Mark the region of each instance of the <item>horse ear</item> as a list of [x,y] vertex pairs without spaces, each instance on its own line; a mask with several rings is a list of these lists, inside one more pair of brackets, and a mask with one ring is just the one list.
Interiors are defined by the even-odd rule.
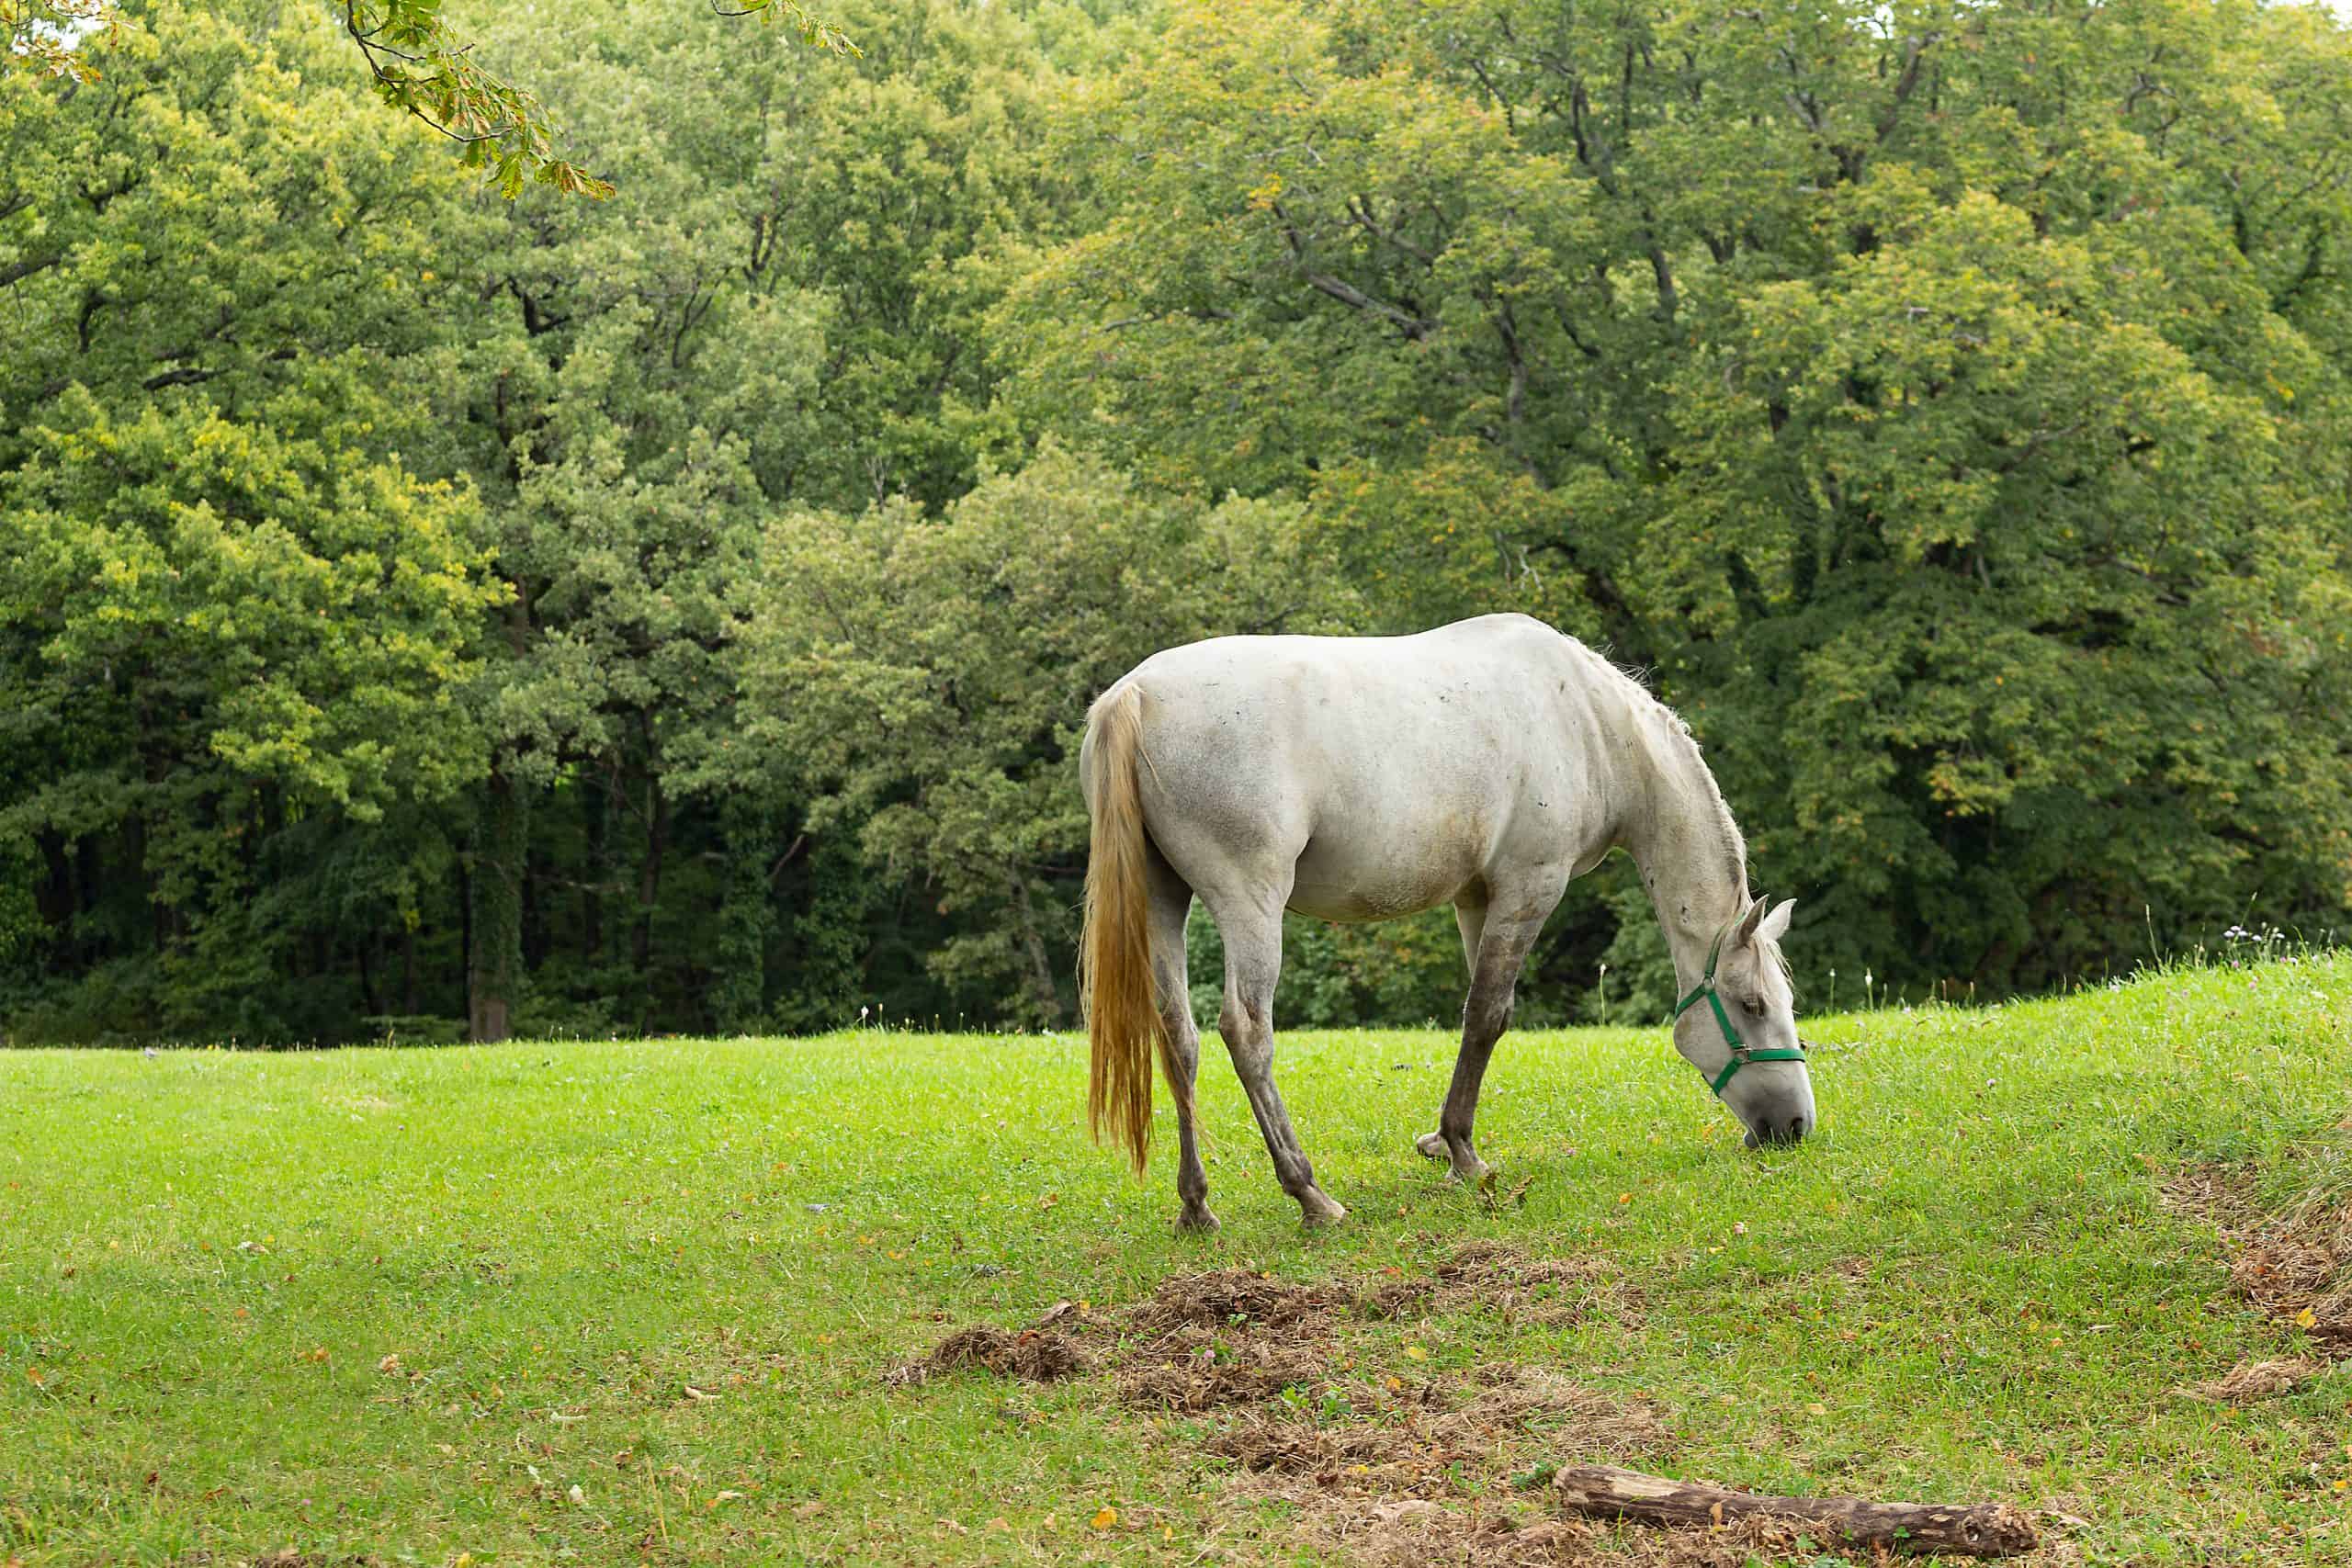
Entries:
[[1795,900],[1788,899],[1772,908],[1757,928],[1755,939],[1758,942],[1778,942],[1787,933]]
[[1760,897],[1754,900],[1736,922],[1731,940],[1734,946],[1751,942],[1766,912],[1769,901]]

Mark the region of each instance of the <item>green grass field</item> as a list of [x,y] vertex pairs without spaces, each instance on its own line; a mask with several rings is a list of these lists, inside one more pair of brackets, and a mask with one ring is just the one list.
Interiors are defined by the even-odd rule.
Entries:
[[[1657,1028],[1510,1035],[1488,1079],[1480,1138],[1518,1206],[1452,1187],[1410,1145],[1433,1122],[1453,1043],[1430,1031],[1284,1036],[1280,1080],[1324,1185],[1351,1213],[1333,1233],[1302,1233],[1213,1039],[1202,1076],[1218,1239],[1176,1239],[1167,1155],[1139,1188],[1081,1130],[1082,1038],[854,1033],[813,1040],[560,1043],[295,1055],[0,1053],[0,1562],[231,1563],[293,1549],[307,1562],[1306,1561],[1319,1551],[1298,1509],[1199,1451],[1221,1417],[1156,1418],[1119,1405],[1098,1378],[1032,1386],[967,1370],[916,1389],[886,1389],[882,1372],[964,1323],[1023,1324],[1060,1298],[1131,1303],[1172,1273],[1241,1267],[1286,1279],[1414,1277],[1474,1238],[1606,1264],[1634,1308],[1557,1322],[1468,1307],[1350,1325],[1346,1370],[1407,1383],[1518,1361],[1654,1409],[1669,1433],[1646,1467],[1774,1491],[1998,1499],[2061,1514],[2052,1562],[2352,1562],[2346,1371],[2241,1409],[2177,1398],[2175,1386],[2299,1349],[2301,1333],[2229,1295],[2225,1243],[2160,1194],[2184,1165],[2248,1167],[2274,1201],[2324,1179],[2345,1140],[2352,960],[2178,972],[2052,1003],[1809,1019],[1824,1129],[1798,1151],[1752,1155]],[[1473,1466],[1439,1500],[1448,1508],[1540,1508]]]

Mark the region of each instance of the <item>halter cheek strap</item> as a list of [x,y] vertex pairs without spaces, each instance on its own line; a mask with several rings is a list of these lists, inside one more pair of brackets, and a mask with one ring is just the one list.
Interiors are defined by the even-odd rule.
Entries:
[[1711,1090],[1719,1097],[1740,1067],[1752,1062],[1806,1061],[1802,1044],[1786,1048],[1755,1048],[1746,1045],[1720,998],[1716,985],[1716,969],[1725,932],[1719,932],[1711,950],[1702,978],[1676,1006],[1674,1016],[1677,1020],[1703,998],[1709,1002],[1731,1052],[1724,1068],[1711,1081]]

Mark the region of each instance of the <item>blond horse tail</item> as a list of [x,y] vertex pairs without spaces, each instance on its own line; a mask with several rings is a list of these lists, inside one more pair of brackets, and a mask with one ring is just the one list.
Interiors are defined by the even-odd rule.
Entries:
[[1080,947],[1080,985],[1091,1044],[1087,1111],[1094,1138],[1127,1150],[1139,1178],[1146,1168],[1153,1124],[1152,1056],[1158,1055],[1176,1092],[1171,1043],[1157,1004],[1150,951],[1147,841],[1139,785],[1142,693],[1129,683],[1106,694],[1091,709],[1083,757],[1091,814],[1091,840]]

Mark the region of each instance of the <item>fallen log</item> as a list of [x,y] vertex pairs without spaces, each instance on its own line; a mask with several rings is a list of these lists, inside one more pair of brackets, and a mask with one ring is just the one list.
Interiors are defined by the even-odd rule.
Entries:
[[1800,1521],[1858,1545],[1883,1545],[1898,1551],[1999,1557],[2029,1552],[2040,1544],[2037,1529],[2026,1514],[2006,1504],[1952,1506],[1874,1502],[1850,1497],[1804,1497],[1745,1493],[1704,1483],[1670,1480],[1603,1465],[1562,1467],[1551,1483],[1557,1500],[1569,1510],[1590,1517],[1671,1526],[1720,1526],[1747,1516]]

